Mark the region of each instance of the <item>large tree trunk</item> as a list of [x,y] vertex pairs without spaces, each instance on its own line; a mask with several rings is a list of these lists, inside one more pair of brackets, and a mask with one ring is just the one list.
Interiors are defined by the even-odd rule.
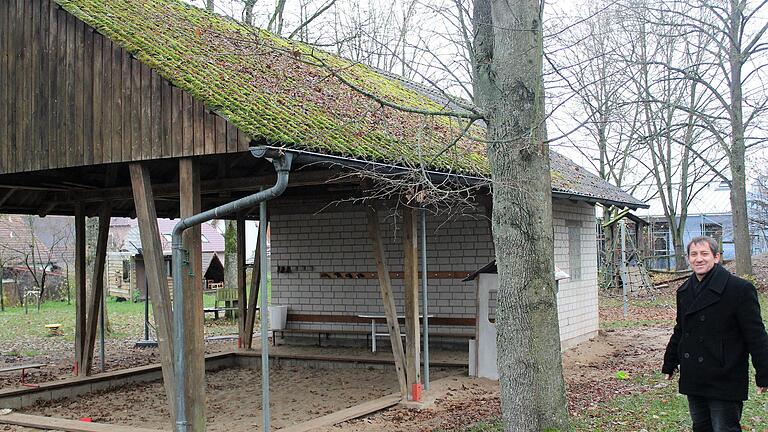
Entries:
[[730,119],[732,131],[731,136],[731,146],[729,158],[732,182],[730,192],[733,229],[733,237],[735,249],[736,272],[741,275],[752,274],[751,241],[747,211],[745,163],[745,144],[743,114],[742,106],[743,102],[742,85],[742,60],[741,37],[737,35],[741,28],[742,15],[740,5],[731,0],[731,32],[729,56],[729,64],[731,72],[730,102],[731,100]]
[[686,220],[682,215],[678,224],[677,219],[673,214],[667,217],[669,228],[674,250],[675,264],[675,270],[684,270],[688,268],[686,246],[684,243],[684,236]]
[[506,431],[568,430],[568,424],[559,335],[554,275],[552,208],[549,150],[546,140],[542,66],[543,56],[541,10],[538,0],[475,0],[474,19],[476,58],[476,80],[474,84],[476,103],[484,110],[487,123],[488,150],[493,184],[493,235],[498,266],[499,286],[497,313],[497,343],[501,393],[502,417]]

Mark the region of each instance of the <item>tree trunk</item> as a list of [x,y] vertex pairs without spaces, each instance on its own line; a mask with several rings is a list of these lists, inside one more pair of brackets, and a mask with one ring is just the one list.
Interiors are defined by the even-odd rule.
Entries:
[[206,10],[213,12],[214,10],[214,0],[206,0]]
[[[681,218],[681,222],[676,226],[670,223],[670,234],[671,234],[674,251],[675,261],[675,270],[685,270],[688,266],[686,255],[686,248],[683,241],[685,223]],[[672,218],[674,221],[674,214]]]
[[245,0],[243,6],[243,19],[245,23],[252,26],[253,24],[253,10],[257,0]]
[[730,111],[731,135],[731,146],[729,158],[732,182],[730,191],[733,231],[733,238],[735,249],[736,272],[741,275],[752,275],[751,240],[747,210],[745,162],[745,135],[743,118],[742,67],[742,60],[741,37],[740,33],[742,20],[741,3],[731,0],[731,21],[730,29],[732,34],[729,40],[729,64],[731,73],[730,80],[730,95],[731,107]]
[[499,282],[497,317],[498,368],[500,377],[502,417],[505,431],[569,430],[555,291],[551,183],[549,164],[549,150],[546,140],[542,66],[543,54],[541,4],[536,0],[476,0],[474,6],[475,51],[477,68],[474,89],[476,103],[484,110],[487,123],[488,152],[493,186],[493,212],[492,223]]
[[[237,289],[238,285],[238,276],[237,271],[238,267],[237,262],[237,224],[235,220],[225,220],[225,231],[224,235],[225,241],[225,247],[224,280],[225,288],[230,289]],[[229,309],[226,313],[227,317],[233,317],[234,314]],[[244,301],[244,299],[238,299],[238,301]],[[233,305],[228,305],[226,306],[230,307]]]

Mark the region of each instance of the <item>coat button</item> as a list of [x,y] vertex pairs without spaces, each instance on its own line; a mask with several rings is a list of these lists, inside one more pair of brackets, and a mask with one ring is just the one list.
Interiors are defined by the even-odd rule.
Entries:
[[704,358],[700,356],[699,358],[698,356],[698,361],[699,363],[703,363],[704,359]]
[[687,332],[686,330],[685,335],[686,337],[690,336],[690,332]]
[[688,359],[690,357],[689,353],[684,353],[684,358]]
[[704,342],[704,338],[705,337],[701,336],[698,338],[699,342]]
[[705,321],[705,316],[703,315],[701,316],[700,317],[700,321],[703,321],[701,322]]

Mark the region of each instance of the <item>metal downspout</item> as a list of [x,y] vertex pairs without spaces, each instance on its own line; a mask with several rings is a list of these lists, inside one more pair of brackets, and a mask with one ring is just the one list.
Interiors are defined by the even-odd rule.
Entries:
[[268,267],[267,256],[267,205],[265,200],[260,203],[259,216],[259,243],[260,265],[260,323],[261,345],[262,375],[262,406],[263,422],[262,431],[269,432],[270,428],[269,385],[269,360],[268,315],[269,311],[268,307],[267,276]]
[[429,389],[430,382],[429,373],[429,338],[428,315],[428,306],[427,302],[428,298],[427,256],[426,245],[426,224],[427,210],[422,207],[421,228],[421,271],[423,314],[423,372],[422,376],[425,390]]
[[[254,157],[274,158],[272,162],[277,172],[277,180],[275,185],[270,188],[204,212],[183,219],[173,228],[172,239],[173,292],[173,308],[175,312],[173,316],[174,373],[176,388],[175,397],[176,419],[175,431],[180,432],[187,432],[189,426],[185,411],[184,373],[186,365],[184,355],[184,323],[181,311],[184,304],[183,280],[182,273],[184,265],[189,265],[187,251],[182,248],[182,234],[188,228],[199,225],[208,221],[232,214],[260,203],[264,206],[266,201],[282,194],[287,187],[290,169],[293,156],[289,153],[276,152],[262,148],[255,148],[251,150]],[[262,310],[262,320],[265,315]]]

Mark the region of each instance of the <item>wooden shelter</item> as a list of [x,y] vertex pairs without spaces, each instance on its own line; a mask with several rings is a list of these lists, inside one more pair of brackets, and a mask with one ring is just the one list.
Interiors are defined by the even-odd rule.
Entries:
[[[184,218],[274,185],[276,176],[271,161],[249,152],[254,146],[294,155],[288,188],[270,207],[284,213],[306,206],[364,197],[366,192],[360,185],[361,174],[408,175],[414,167],[423,167],[430,178],[463,184],[483,184],[489,172],[484,146],[467,138],[445,148],[467,125],[466,117],[429,116],[424,113],[463,108],[464,104],[410,83],[303,45],[172,0],[12,0],[0,2],[0,212],[76,216],[76,311],[75,365],[78,374],[90,374],[103,285],[110,216],[138,217],[166,389],[172,402],[178,383],[185,393],[184,415],[191,430],[204,430],[203,316],[200,273],[184,278],[184,306],[177,313],[184,324],[183,353],[170,343],[172,316],[157,217]],[[402,243],[405,296],[406,346],[401,341],[388,267],[375,208],[367,207],[368,250],[373,256],[402,395],[419,379],[418,271],[415,210],[404,211]],[[576,166],[553,152],[553,195],[559,199],[637,207],[644,204],[579,170]],[[85,216],[100,217],[97,257],[93,274],[85,274]],[[245,299],[244,219],[259,217],[255,209],[230,216],[239,220],[239,291]],[[190,265],[201,268],[200,227],[188,230],[184,242]],[[251,339],[256,301],[242,302],[239,325],[242,341]],[[184,383],[174,381],[174,359],[185,359]],[[399,201],[395,191],[377,205],[381,210]],[[92,279],[93,295],[86,300],[85,280]],[[473,125],[469,134],[482,134],[482,128]]]

